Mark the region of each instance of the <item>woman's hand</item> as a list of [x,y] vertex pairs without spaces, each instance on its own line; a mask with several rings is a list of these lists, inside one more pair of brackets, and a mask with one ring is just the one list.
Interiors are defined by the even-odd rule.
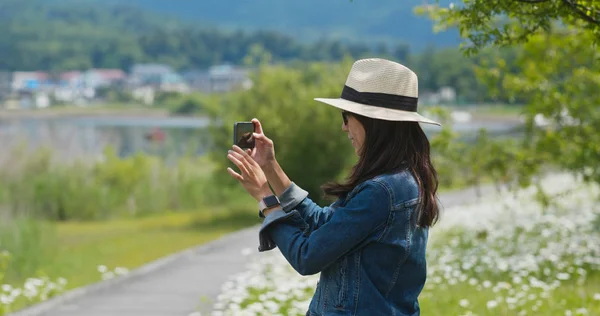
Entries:
[[251,156],[265,173],[268,181],[276,195],[279,196],[292,184],[290,180],[276,160],[274,152],[274,145],[272,140],[265,136],[260,121],[255,118],[251,121],[254,123],[256,132],[253,134],[255,141],[255,148],[250,153]]
[[239,174],[231,168],[227,169],[230,175],[241,183],[245,190],[258,201],[261,201],[263,198],[272,194],[265,175],[258,163],[245,151],[236,145],[234,145],[233,150],[229,150],[227,158],[231,161],[239,168],[241,174]]
[[256,133],[253,134],[255,141],[255,148],[252,149],[251,156],[261,168],[265,168],[269,166],[275,162],[274,144],[272,140],[265,136],[260,121],[255,118],[251,121],[254,123]]

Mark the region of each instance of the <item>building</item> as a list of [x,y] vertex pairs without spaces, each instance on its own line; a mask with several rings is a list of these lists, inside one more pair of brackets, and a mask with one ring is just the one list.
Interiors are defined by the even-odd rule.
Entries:
[[38,91],[46,89],[51,85],[50,75],[45,72],[38,72],[14,72],[12,78],[12,82],[11,87],[13,92],[22,91]]
[[247,69],[236,68],[236,67],[229,65],[220,65],[211,67],[206,71],[190,71],[184,74],[183,77],[189,85],[191,89],[208,93],[219,93],[237,90],[246,90],[252,88],[252,82],[248,76],[249,72]]
[[173,70],[170,66],[159,64],[136,64],[131,69],[129,77],[128,84],[131,88],[150,87],[157,91],[172,92],[188,92],[189,88],[187,84],[180,75]]
[[57,82],[59,87],[66,87],[76,89],[80,89],[84,87],[84,79],[83,75],[81,71],[69,71],[67,72],[59,73]]
[[86,71],[84,75],[84,80],[86,87],[90,88],[113,87],[124,85],[127,79],[127,76],[125,72],[119,69],[91,69]]

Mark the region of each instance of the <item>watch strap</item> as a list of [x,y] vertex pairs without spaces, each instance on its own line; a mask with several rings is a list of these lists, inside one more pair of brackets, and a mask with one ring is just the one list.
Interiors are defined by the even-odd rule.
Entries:
[[280,201],[276,195],[265,196],[258,204],[259,210],[259,217],[263,218],[265,217],[263,211],[274,206],[279,205],[280,205]]

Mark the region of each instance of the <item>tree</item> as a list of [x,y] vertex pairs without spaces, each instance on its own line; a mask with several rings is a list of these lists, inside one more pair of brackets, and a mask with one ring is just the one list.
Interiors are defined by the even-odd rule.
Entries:
[[[600,2],[593,0],[471,0],[462,5],[446,8],[435,6],[420,7],[418,11],[429,14],[431,18],[439,22],[442,28],[457,27],[466,41],[463,46],[465,54],[474,54],[487,47],[511,46],[518,47],[513,65],[518,70],[517,74],[509,72],[506,60],[499,58],[485,69],[479,69],[479,76],[490,84],[490,89],[497,91],[499,86],[513,98],[520,98],[526,101],[524,116],[526,120],[526,133],[513,163],[523,166],[517,171],[525,178],[532,178],[531,168],[536,169],[548,162],[583,176],[584,179],[600,183],[600,107],[600,96],[597,92],[600,85],[600,49],[597,44],[600,37]],[[541,116],[550,120],[550,124],[543,127],[536,123]]]
[[311,197],[316,201],[323,201],[320,187],[323,183],[333,180],[338,180],[341,174],[346,171],[355,156],[345,134],[341,130],[341,117],[335,108],[313,101],[314,97],[338,97],[351,64],[350,59],[342,63],[333,64],[321,63],[300,63],[296,67],[261,64],[252,76],[253,86],[250,90],[221,95],[215,95],[204,103],[205,109],[214,123],[211,134],[215,144],[211,156],[217,165],[212,183],[219,187],[240,187],[225,171],[227,166],[233,166],[226,157],[227,150],[232,146],[232,124],[237,121],[249,121],[255,117],[261,120],[266,134],[274,141],[277,159],[291,179],[308,191]]
[[600,37],[600,2],[596,0],[469,0],[462,6],[450,4],[449,8],[443,8],[438,5],[429,5],[418,7],[415,12],[422,14],[429,14],[430,18],[437,22],[439,30],[458,26],[462,37],[471,40],[466,49],[467,53],[474,53],[487,45],[502,46],[510,46],[527,42],[531,38],[541,33],[547,33],[557,25],[561,25],[573,27],[582,32],[590,31],[596,43]]

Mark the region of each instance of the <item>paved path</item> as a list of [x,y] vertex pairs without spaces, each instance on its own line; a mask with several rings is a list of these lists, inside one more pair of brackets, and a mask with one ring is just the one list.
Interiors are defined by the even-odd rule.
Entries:
[[[243,271],[249,258],[242,255],[242,251],[249,248],[253,253],[257,252],[258,241],[257,226],[224,237],[217,241],[164,258],[133,271],[127,276],[120,279],[103,282],[79,289],[15,314],[14,316],[146,316],[187,316],[198,311],[206,316],[211,309],[212,303],[219,293],[222,284],[233,274]],[[448,207],[466,202],[475,197],[474,189],[443,194],[440,197],[443,206]],[[487,187],[482,190],[484,195],[492,191],[491,187]]]

